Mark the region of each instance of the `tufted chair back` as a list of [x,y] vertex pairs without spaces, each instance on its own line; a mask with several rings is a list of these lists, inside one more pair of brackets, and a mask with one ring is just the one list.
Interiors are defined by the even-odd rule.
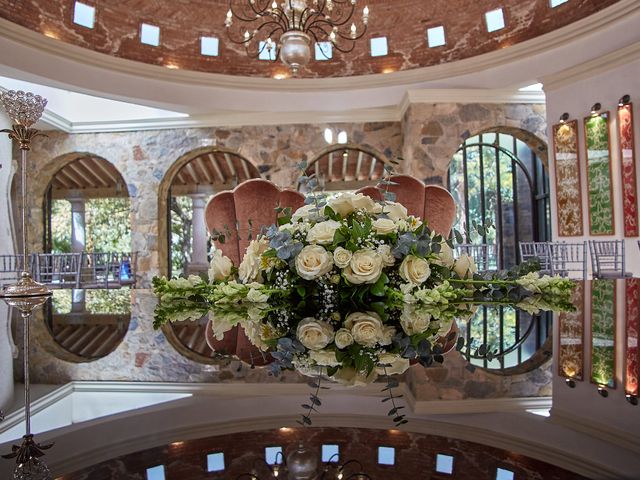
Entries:
[[[212,197],[205,210],[205,218],[209,232],[216,230],[225,233],[225,242],[213,241],[217,247],[238,266],[250,241],[249,233],[254,239],[264,226],[268,226],[275,223],[277,219],[276,207],[291,207],[294,211],[304,204],[304,195],[292,190],[281,190],[271,182],[261,179],[253,179],[244,182],[231,191],[220,192]],[[224,354],[235,355],[245,362],[257,365],[269,364],[269,359],[264,359],[258,349],[252,346],[241,327],[237,327],[226,333],[223,340],[219,341],[214,338],[209,325],[207,325],[206,335],[208,344],[214,351]]]
[[[444,237],[448,237],[455,221],[456,207],[453,197],[446,188],[436,185],[425,185],[422,181],[407,175],[395,175],[390,179],[398,185],[389,186],[389,191],[396,194],[396,201],[404,205],[407,209],[409,214],[425,219],[431,229]],[[383,194],[376,187],[363,187],[359,192],[377,200],[382,200]]]

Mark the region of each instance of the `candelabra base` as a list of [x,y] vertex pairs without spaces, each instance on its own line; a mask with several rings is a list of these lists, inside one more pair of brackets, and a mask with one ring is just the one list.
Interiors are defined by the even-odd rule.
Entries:
[[0,292],[0,296],[8,305],[16,308],[23,313],[29,313],[46,302],[51,297],[52,293],[46,286],[33,280],[28,272],[23,272],[19,281],[15,284],[7,286]]

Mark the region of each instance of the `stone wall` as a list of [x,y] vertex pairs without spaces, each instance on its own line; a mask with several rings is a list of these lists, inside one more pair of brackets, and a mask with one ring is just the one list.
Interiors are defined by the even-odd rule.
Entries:
[[[310,161],[327,147],[323,137],[324,129],[347,130],[350,144],[363,145],[387,158],[406,157],[399,170],[438,184],[445,178],[450,158],[464,139],[481,131],[501,126],[523,129],[544,138],[544,107],[532,105],[501,105],[422,104],[411,106],[402,122],[343,124],[338,125],[316,124],[230,128],[212,128],[70,135],[52,131],[47,138],[36,138],[30,158],[30,238],[33,251],[42,251],[42,214],[44,194],[51,178],[62,166],[87,152],[108,160],[120,171],[126,183],[131,199],[132,250],[138,252],[137,289],[133,291],[131,323],[125,339],[115,351],[106,357],[90,363],[74,364],[56,358],[50,334],[41,321],[35,325],[33,348],[34,382],[59,384],[71,380],[126,380],[182,382],[295,382],[304,381],[292,372],[276,380],[261,369],[253,369],[234,361],[219,365],[203,365],[181,356],[167,341],[163,333],[152,329],[152,317],[155,300],[149,287],[152,277],[163,273],[163,261],[166,267],[166,236],[161,233],[165,227],[166,195],[173,175],[190,152],[211,144],[234,150],[255,164],[265,176],[281,186],[292,186],[298,174],[294,165],[302,160]],[[436,373],[428,374],[420,367],[413,367],[410,381],[418,398],[475,398],[541,395],[549,395],[549,361],[544,367],[522,375],[503,376],[478,370],[473,374],[464,369],[465,361],[454,356]],[[475,388],[473,382],[485,384],[482,389]],[[516,130],[520,135],[527,135],[526,131]]]

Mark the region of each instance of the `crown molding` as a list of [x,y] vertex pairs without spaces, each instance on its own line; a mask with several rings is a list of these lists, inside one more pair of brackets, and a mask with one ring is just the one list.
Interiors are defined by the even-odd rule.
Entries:
[[548,421],[586,434],[591,437],[598,438],[630,451],[640,454],[640,437],[621,430],[584,417],[574,415],[570,412],[553,407]]
[[285,92],[342,91],[415,84],[478,72],[526,58],[572,41],[581,39],[606,26],[640,10],[640,3],[635,0],[621,0],[606,9],[570,24],[562,28],[509,47],[458,61],[386,74],[377,74],[349,77],[277,80],[269,78],[245,77],[167,68],[120,58],[63,42],[29,30],[5,19],[0,19],[0,36],[11,41],[80,63],[145,78],[190,85],[226,88],[235,90],[260,89],[264,91]]
[[561,71],[555,74],[542,77],[541,80],[544,86],[544,91],[549,92],[574,83],[578,81],[598,75],[640,59],[640,41],[598,58]]

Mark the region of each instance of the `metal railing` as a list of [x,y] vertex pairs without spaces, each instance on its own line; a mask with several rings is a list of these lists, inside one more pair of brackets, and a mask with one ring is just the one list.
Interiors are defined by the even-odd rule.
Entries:
[[[29,256],[29,271],[35,280],[46,285],[50,288],[96,289],[101,288],[120,288],[126,286],[135,286],[135,255],[127,252],[83,252],[81,253],[34,253]],[[10,284],[18,279],[23,269],[22,255],[0,255],[0,285]]]

